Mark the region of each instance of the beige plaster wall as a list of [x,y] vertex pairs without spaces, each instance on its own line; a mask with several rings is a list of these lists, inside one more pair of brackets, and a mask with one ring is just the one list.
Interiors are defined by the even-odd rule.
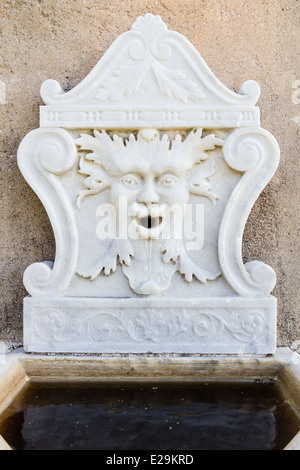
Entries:
[[52,230],[43,207],[18,170],[16,155],[19,143],[26,134],[39,125],[39,107],[42,103],[39,92],[42,82],[49,78],[57,79],[65,90],[73,88],[87,75],[117,36],[130,28],[136,17],[149,12],[160,15],[170,28],[182,33],[191,41],[220,80],[236,92],[245,80],[254,79],[260,83],[262,94],[259,102],[263,127],[272,132],[279,142],[282,154],[278,172],[258,200],[247,223],[244,239],[244,260],[257,259],[271,264],[278,274],[278,283],[274,293],[279,301],[278,324],[278,346],[289,345],[300,337],[300,267],[299,263],[300,233],[300,168],[299,164],[300,126],[293,118],[300,115],[300,98],[297,105],[297,90],[292,101],[292,83],[300,79],[300,1],[296,0],[57,0],[0,0],[0,159],[1,202],[0,207],[1,272],[0,295],[0,339],[16,345],[22,343],[22,300],[26,293],[22,285],[23,271],[31,262],[54,259],[55,248]]

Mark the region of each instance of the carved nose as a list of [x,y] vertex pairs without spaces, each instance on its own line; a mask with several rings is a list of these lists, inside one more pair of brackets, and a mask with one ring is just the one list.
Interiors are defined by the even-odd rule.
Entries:
[[138,202],[149,205],[149,204],[158,203],[159,201],[159,197],[154,188],[153,183],[149,182],[147,183],[146,183],[142,191],[139,196],[138,201]]

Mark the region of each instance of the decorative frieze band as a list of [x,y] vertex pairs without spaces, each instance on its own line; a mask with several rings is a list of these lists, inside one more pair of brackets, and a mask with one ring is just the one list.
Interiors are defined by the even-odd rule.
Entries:
[[150,351],[154,353],[195,353],[264,354],[271,353],[275,350],[276,314],[276,299],[272,298],[257,299],[232,297],[226,299],[226,306],[223,298],[183,299],[166,298],[156,299],[127,299],[87,298],[69,297],[52,299],[32,298],[27,297],[24,302],[25,328],[25,349],[34,352],[52,352],[65,353],[70,352],[93,353],[146,353]]
[[251,106],[244,108],[232,106],[213,108],[193,107],[184,109],[175,107],[147,108],[135,108],[105,106],[101,107],[73,106],[69,106],[66,110],[59,106],[52,105],[40,107],[40,127],[62,127],[67,129],[86,128],[112,128],[116,127],[121,128],[126,128],[130,127],[135,128],[147,127],[170,128],[174,127],[179,128],[201,127],[210,128],[235,128],[253,126],[259,126],[260,122],[259,108]]

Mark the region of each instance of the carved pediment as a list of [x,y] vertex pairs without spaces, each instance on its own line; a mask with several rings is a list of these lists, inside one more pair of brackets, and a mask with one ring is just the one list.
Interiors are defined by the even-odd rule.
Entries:
[[41,92],[42,97],[47,106],[41,108],[41,126],[62,126],[67,128],[86,127],[102,128],[151,127],[167,128],[202,127],[240,127],[259,124],[259,109],[255,106],[260,93],[259,85],[253,80],[245,81],[238,94],[231,91],[217,79],[194,47],[184,36],[168,29],[159,16],[147,15],[136,20],[130,31],[123,33],[111,46],[88,76],[71,91],[64,93],[59,84],[53,80],[48,80],[42,85]]

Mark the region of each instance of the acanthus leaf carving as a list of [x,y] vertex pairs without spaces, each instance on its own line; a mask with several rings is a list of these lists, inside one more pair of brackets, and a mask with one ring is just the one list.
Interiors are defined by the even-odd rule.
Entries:
[[211,159],[205,164],[197,165],[188,180],[189,187],[190,189],[190,193],[201,196],[206,197],[215,205],[218,198],[218,196],[211,191],[210,187],[209,178],[215,173],[215,168],[213,159]]
[[169,98],[173,97],[182,102],[186,104],[189,100],[194,101],[199,101],[205,97],[203,93],[199,88],[198,84],[185,76],[187,75],[180,70],[170,70],[166,67],[159,63],[154,62],[152,58],[150,67],[156,79],[161,93]]
[[83,184],[85,188],[84,190],[81,190],[77,198],[77,206],[80,210],[81,201],[87,196],[99,193],[110,187],[110,179],[107,174],[102,168],[102,167],[87,160],[83,157],[81,157],[78,172],[86,177]]
[[193,101],[199,101],[205,97],[196,82],[186,76],[184,72],[180,70],[170,70],[152,58],[145,59],[140,63],[135,63],[129,66],[119,66],[101,83],[101,87],[97,93],[96,98],[102,101],[119,101],[124,96],[130,96],[135,94],[139,89],[147,73],[151,70],[156,80],[161,94],[169,98],[173,97],[177,100],[186,103],[190,100]]
[[[77,271],[80,276],[94,280],[99,274],[111,275],[116,269],[119,261],[133,291],[143,295],[159,294],[168,288],[172,276],[176,270],[182,274],[187,282],[191,282],[194,278],[203,283],[217,278],[220,274],[219,270],[203,269],[192,261],[183,242],[175,242],[177,236],[183,236],[183,228],[185,208],[190,193],[207,198],[215,204],[216,196],[210,190],[209,179],[214,172],[214,166],[208,153],[224,143],[213,134],[202,136],[202,129],[190,132],[183,138],[178,134],[171,138],[164,132],[161,136],[156,129],[139,131],[135,137],[132,133],[127,139],[94,130],[94,136],[83,134],[75,142],[84,151],[89,151],[80,159],[80,173],[88,175],[84,183],[85,189],[78,194],[78,204],[86,197],[108,189],[108,201],[114,206],[114,211],[107,222],[114,226],[111,237],[104,250],[90,266],[80,266]],[[179,222],[174,220],[175,214],[166,211],[175,203],[182,209],[182,218]],[[124,221],[120,215],[120,201],[122,197],[126,199],[126,216]],[[168,236],[161,246],[149,241],[159,239],[167,226]],[[142,265],[145,278],[140,284],[140,276]],[[132,235],[132,228],[134,228],[135,241],[131,241]],[[120,240],[120,230],[124,236]],[[115,214],[115,221],[111,220]],[[174,250],[175,245],[179,251]]]
[[144,61],[135,63],[130,66],[124,66],[120,65],[101,83],[101,87],[96,95],[96,99],[103,101],[118,101],[124,96],[131,96],[137,92],[150,66]]
[[111,240],[109,245],[103,254],[97,255],[97,258],[91,266],[87,266],[78,268],[77,272],[80,276],[93,280],[97,277],[102,273],[107,276],[113,274],[116,270],[117,265],[118,261],[122,266],[124,264],[129,266],[131,262],[131,258],[134,254],[132,247],[129,240]]
[[204,269],[194,262],[192,260],[184,248],[179,255],[179,272],[184,275],[184,277],[187,282],[191,282],[194,276],[199,282],[205,283],[209,280],[214,280],[222,273],[219,271],[211,271]]
[[96,95],[96,99],[112,101],[118,101],[124,96],[130,96],[136,93],[140,87],[144,78],[149,71],[153,73],[161,93],[169,98],[173,97],[177,100],[186,103],[190,100],[196,102],[206,97],[196,82],[186,75],[186,73],[179,69],[173,70],[168,64],[164,65],[161,63],[167,61],[172,54],[172,50],[165,40],[163,33],[167,31],[166,25],[162,22],[160,17],[156,17],[152,15],[146,15],[145,17],[141,17],[133,26],[131,31],[138,34],[132,36],[132,40],[128,47],[127,54],[126,65],[122,64],[116,65],[101,83],[100,89]]

